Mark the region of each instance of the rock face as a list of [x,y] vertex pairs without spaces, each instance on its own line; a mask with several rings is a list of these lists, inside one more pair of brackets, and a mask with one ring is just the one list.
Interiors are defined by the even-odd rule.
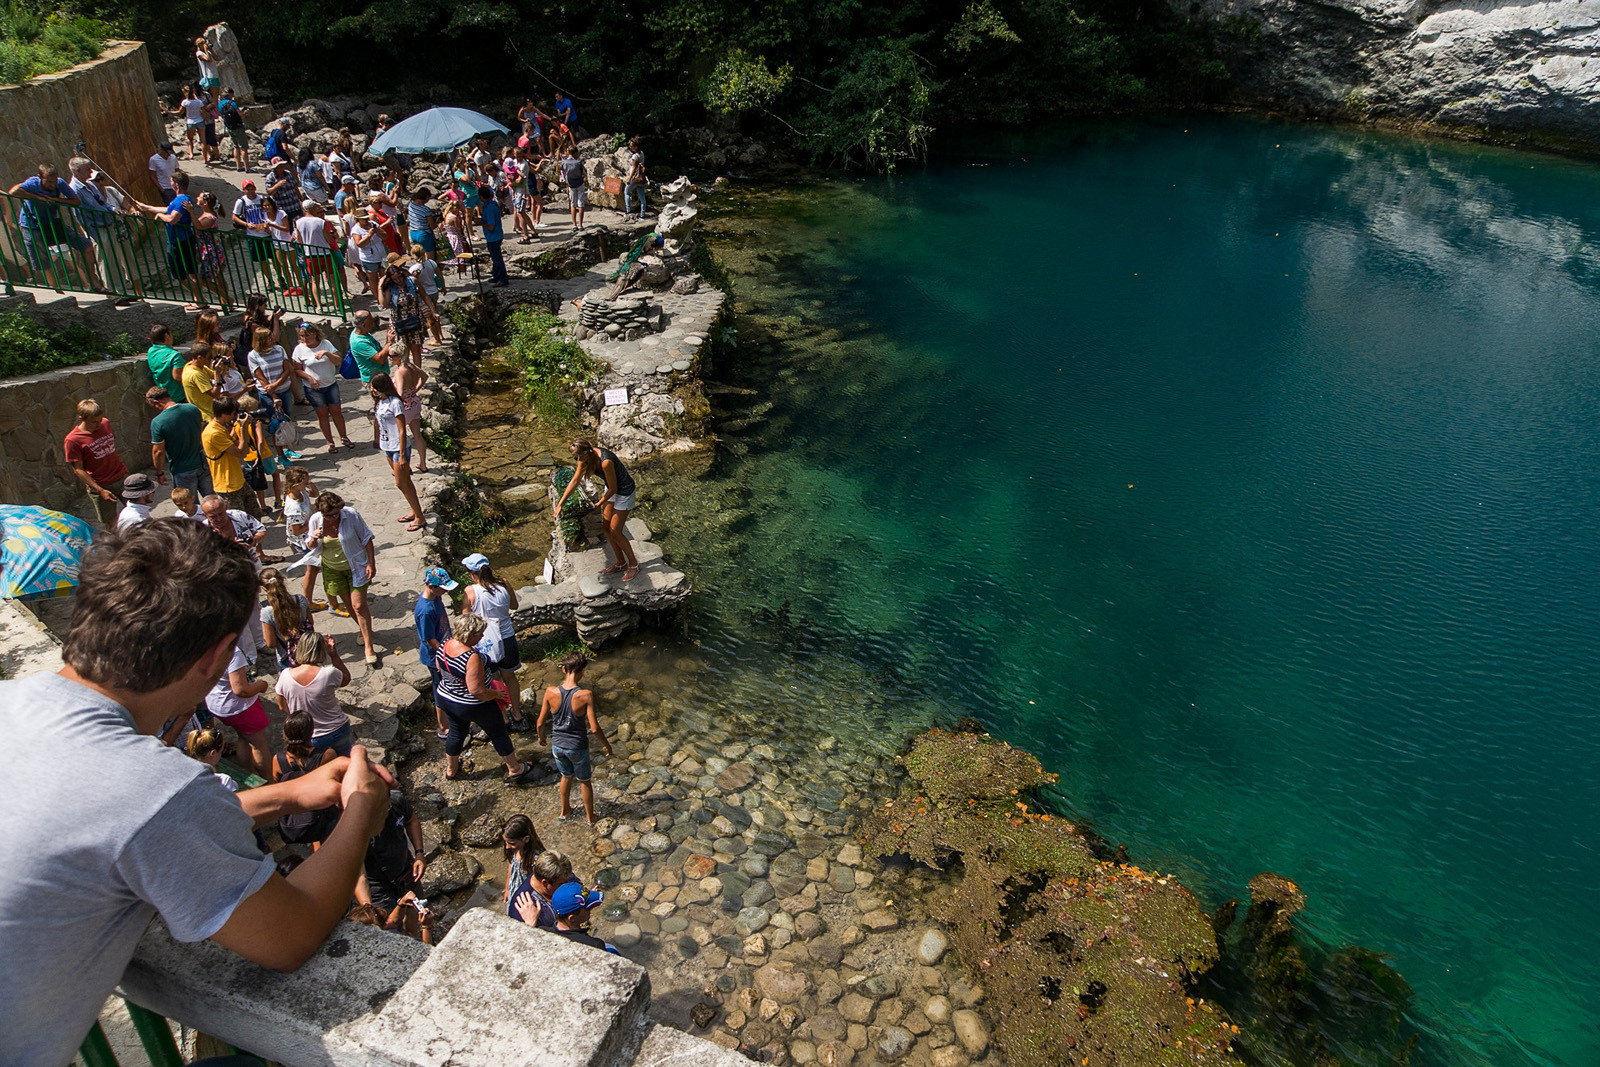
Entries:
[[1600,15],[1578,0],[1524,3],[1454,1],[1439,4],[1404,0],[1208,0],[1204,13],[1217,22],[1234,52],[1228,61],[1238,87],[1253,95],[1297,100],[1357,117],[1396,117],[1456,126],[1487,126],[1516,131],[1539,130],[1600,140]]

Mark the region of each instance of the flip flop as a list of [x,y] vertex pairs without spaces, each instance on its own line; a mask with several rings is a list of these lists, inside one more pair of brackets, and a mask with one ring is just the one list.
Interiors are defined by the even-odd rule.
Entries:
[[524,761],[523,769],[515,775],[506,774],[505,778],[506,784],[520,784],[524,782],[533,775],[536,769],[535,765],[530,761]]
[[416,522],[414,522],[406,526],[407,532],[416,532],[425,529],[424,524]]

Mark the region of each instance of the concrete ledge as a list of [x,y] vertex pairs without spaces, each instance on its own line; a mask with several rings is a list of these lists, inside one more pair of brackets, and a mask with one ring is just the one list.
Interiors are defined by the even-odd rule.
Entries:
[[630,1063],[649,1003],[649,979],[644,969],[615,955],[580,945],[481,907],[468,911],[379,1014],[352,1032],[368,1048],[380,1051],[399,1063],[456,1067],[601,1067]]
[[261,968],[212,943],[182,943],[174,941],[160,922],[153,923],[124,975],[120,989],[129,1000],[196,1029],[284,1064],[304,1065],[405,1063],[360,1049],[358,1043],[342,1040],[342,1030],[380,1009],[419,969],[431,951],[416,940],[348,921],[338,926],[320,951],[297,972],[281,973]]

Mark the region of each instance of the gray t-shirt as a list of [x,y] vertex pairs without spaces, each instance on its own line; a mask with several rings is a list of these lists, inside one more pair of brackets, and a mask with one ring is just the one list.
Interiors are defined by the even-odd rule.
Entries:
[[215,935],[242,901],[259,889],[274,871],[273,859],[257,851],[250,818],[205,765],[141,733],[127,710],[88,688],[49,672],[0,683],[0,735],[6,738],[6,781],[0,793],[0,1011],[0,1064],[57,1067],[69,1061],[121,976],[152,916],[159,912],[175,939],[194,942]]

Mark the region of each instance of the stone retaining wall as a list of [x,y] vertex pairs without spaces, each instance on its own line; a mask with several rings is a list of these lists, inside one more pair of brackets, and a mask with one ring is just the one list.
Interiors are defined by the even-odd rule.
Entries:
[[115,41],[95,60],[18,85],[0,86],[0,175],[8,185],[34,174],[40,162],[52,162],[64,173],[79,141],[85,142],[90,156],[118,181],[143,200],[154,200],[158,191],[148,170],[148,159],[164,135],[148,54],[143,42]]
[[94,520],[86,491],[64,461],[63,439],[77,421],[75,407],[82,398],[98,399],[116,435],[119,455],[130,471],[150,471],[150,413],[142,397],[153,382],[143,355],[88,364],[0,382],[0,502],[44,506]]

